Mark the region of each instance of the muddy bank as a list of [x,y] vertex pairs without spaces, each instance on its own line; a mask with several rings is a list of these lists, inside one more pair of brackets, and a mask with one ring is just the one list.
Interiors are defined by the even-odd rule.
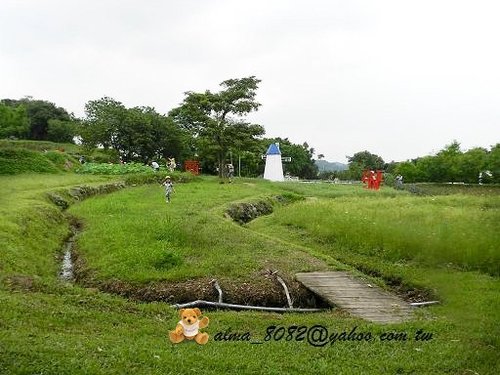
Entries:
[[101,194],[106,194],[120,190],[126,187],[125,182],[114,182],[116,183],[103,184],[105,185],[91,186],[85,185],[72,187],[72,188],[65,190],[56,191],[47,193],[48,198],[56,205],[62,209],[66,209],[72,204],[76,201],[80,201],[85,199],[89,197]]
[[264,198],[259,200],[248,202],[243,202],[231,204],[225,213],[233,220],[241,224],[247,223],[255,219],[260,216],[267,215],[273,213],[275,205],[280,204],[282,205],[305,199],[302,196],[291,193],[286,194]]
[[[206,277],[178,282],[153,282],[145,284],[136,284],[117,279],[105,280],[99,280],[95,278],[92,271],[86,268],[84,260],[73,252],[75,282],[86,287],[96,288],[102,291],[122,296],[133,300],[147,302],[159,301],[171,304],[190,302],[196,300],[218,301],[219,295],[214,285],[214,279]],[[267,276],[268,272],[264,271],[258,275],[253,275],[249,281],[234,280],[227,278],[216,279],[223,293],[223,302],[244,305],[255,305],[269,307],[288,307],[286,294],[282,286],[275,278]],[[301,284],[293,280],[284,280],[287,286],[295,307],[327,307],[328,305],[317,296],[308,290]]]
[[422,302],[439,299],[435,291],[404,283],[401,277],[387,276],[380,273],[380,272],[363,265],[357,264],[354,267],[361,272],[367,275],[382,279],[392,292],[398,295],[406,301],[411,303]]

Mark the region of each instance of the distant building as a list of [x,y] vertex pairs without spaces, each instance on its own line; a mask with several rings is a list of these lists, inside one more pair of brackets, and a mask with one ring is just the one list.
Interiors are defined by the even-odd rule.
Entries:
[[279,149],[279,143],[274,143],[269,146],[266,155],[266,161],[264,175],[264,179],[272,181],[284,181],[282,162],[281,153]]

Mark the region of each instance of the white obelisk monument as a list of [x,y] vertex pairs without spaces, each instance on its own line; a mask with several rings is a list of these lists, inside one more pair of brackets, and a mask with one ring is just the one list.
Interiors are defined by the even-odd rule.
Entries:
[[279,144],[274,143],[269,146],[266,155],[266,159],[264,175],[264,179],[272,181],[284,181],[283,172],[281,153],[279,149]]

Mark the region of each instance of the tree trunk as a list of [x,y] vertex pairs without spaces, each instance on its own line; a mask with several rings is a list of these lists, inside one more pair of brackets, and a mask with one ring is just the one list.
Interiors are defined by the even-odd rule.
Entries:
[[224,154],[222,151],[218,153],[218,164],[219,168],[218,175],[220,179],[223,179],[225,175],[224,170]]

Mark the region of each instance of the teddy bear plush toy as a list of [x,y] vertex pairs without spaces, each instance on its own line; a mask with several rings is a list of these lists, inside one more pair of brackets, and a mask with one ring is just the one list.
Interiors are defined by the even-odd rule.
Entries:
[[207,333],[199,332],[199,329],[207,327],[209,322],[208,317],[204,317],[200,320],[199,318],[202,314],[199,308],[195,308],[193,309],[181,309],[179,312],[181,319],[174,330],[169,332],[169,338],[172,343],[180,343],[185,339],[192,340],[194,339],[197,343],[203,345],[207,343],[209,336]]

